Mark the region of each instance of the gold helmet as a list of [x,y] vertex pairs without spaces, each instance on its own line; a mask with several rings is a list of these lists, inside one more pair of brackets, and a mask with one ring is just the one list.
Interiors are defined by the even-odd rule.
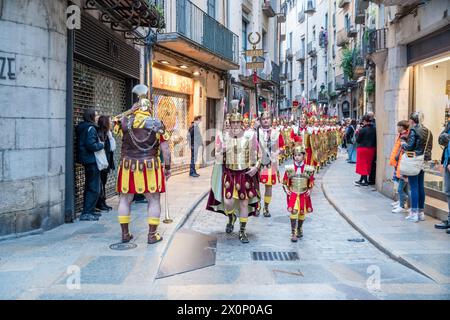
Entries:
[[296,145],[293,150],[293,154],[296,155],[300,154],[301,153],[306,154],[306,151],[303,145]]
[[229,115],[229,121],[232,122],[241,122],[243,121],[243,117],[241,113],[239,113],[239,100],[232,100],[231,104],[232,104],[231,112]]

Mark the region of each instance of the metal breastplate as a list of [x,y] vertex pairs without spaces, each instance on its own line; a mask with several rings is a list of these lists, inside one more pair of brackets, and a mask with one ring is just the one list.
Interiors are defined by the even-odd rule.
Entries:
[[226,168],[233,170],[243,170],[248,168],[251,166],[250,161],[250,141],[248,137],[244,136],[240,138],[235,138],[227,135],[225,143],[226,147]]
[[270,131],[270,134],[268,139],[267,140],[266,135],[264,131],[262,131],[264,130],[260,131],[260,145],[263,149],[262,150],[262,165],[265,166],[270,166],[275,159],[272,159],[272,153],[277,150],[278,150],[278,144],[279,138],[278,133],[273,130]]
[[300,194],[305,193],[308,189],[308,185],[309,177],[307,174],[301,173],[303,174],[297,174],[291,177],[291,186],[290,188],[292,192]]

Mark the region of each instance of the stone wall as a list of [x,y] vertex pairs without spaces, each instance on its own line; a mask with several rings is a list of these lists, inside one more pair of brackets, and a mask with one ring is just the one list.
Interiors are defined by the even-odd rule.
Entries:
[[66,1],[60,0],[53,1],[43,0],[0,0],[0,67],[5,58],[11,65],[10,74],[0,78],[0,239],[33,231],[46,230],[64,223],[65,119],[66,97],[66,62],[67,48],[66,25]]

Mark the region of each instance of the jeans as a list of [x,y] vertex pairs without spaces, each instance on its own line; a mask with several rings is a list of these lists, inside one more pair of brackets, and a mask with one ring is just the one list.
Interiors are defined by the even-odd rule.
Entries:
[[354,144],[347,144],[348,161],[354,163],[356,162],[356,149]]
[[445,172],[444,177],[445,193],[446,193],[449,210],[448,217],[448,221],[450,221],[450,173],[446,167],[444,168]]
[[199,148],[197,147],[191,147],[191,158],[190,169],[190,173],[191,175],[196,173],[196,163],[198,159],[198,154]]
[[411,194],[411,206],[412,212],[418,212],[422,210],[424,210],[425,201],[424,178],[424,171],[421,171],[418,175],[414,176],[408,176],[408,181],[410,186]]
[[405,203],[408,196],[407,189],[408,186],[406,181],[402,179],[399,179],[398,184],[398,189],[397,189],[399,197],[399,203],[401,208],[405,208]]
[[98,199],[100,195],[101,186],[100,171],[99,171],[96,163],[92,164],[84,164],[85,174],[85,180],[84,197],[83,210],[82,214],[95,214],[95,209]]

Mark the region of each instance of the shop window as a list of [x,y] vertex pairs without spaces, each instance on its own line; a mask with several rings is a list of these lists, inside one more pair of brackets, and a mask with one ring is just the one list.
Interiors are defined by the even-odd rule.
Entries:
[[425,187],[441,193],[443,196],[444,191],[443,170],[440,165],[442,153],[442,149],[438,143],[438,138],[445,126],[448,116],[450,104],[449,96],[450,74],[450,56],[448,53],[446,56],[433,58],[423,63],[414,66],[415,102],[414,100],[415,111],[421,111],[424,115],[424,119],[423,124],[430,129],[433,135],[433,141],[432,160],[427,165],[425,172]]

